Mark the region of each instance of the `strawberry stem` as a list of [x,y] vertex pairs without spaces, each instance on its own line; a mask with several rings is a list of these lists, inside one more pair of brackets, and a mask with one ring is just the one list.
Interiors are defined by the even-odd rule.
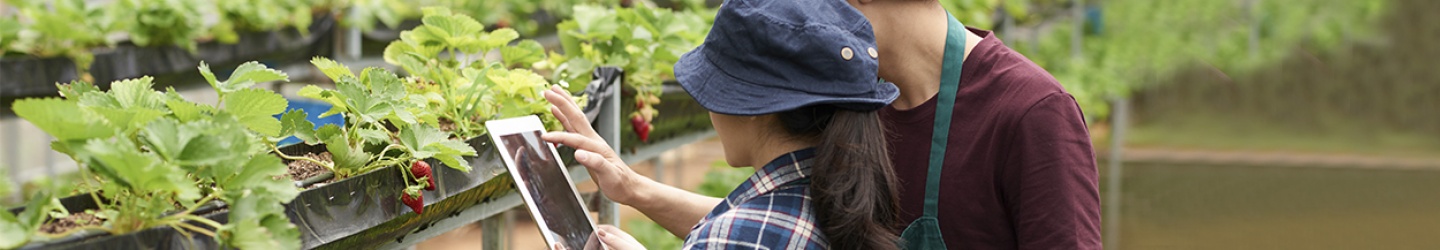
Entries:
[[332,163],[328,163],[307,157],[303,157],[291,156],[281,152],[275,144],[269,144],[273,152],[280,157],[284,159],[295,161],[305,161],[313,163],[324,167],[333,172],[336,170]]
[[203,206],[217,197],[213,192],[212,194],[208,195],[197,202],[195,205],[180,213],[175,214],[177,215],[189,215],[197,209]]

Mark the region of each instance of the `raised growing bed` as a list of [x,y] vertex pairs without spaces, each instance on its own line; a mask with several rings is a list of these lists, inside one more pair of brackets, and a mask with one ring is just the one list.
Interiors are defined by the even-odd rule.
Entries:
[[[25,250],[30,249],[217,249],[223,246],[214,238],[199,234],[183,234],[169,227],[155,227],[118,236],[102,232],[90,231],[79,231],[60,238],[33,240],[19,249]],[[62,206],[73,213],[98,208],[94,198],[87,194],[80,194],[59,199]],[[219,223],[228,223],[228,211],[215,204],[200,208],[196,211],[204,217]],[[191,225],[213,231],[215,228],[199,223],[191,223]],[[8,209],[10,213],[17,214],[23,211],[24,207]]]
[[[664,141],[685,135],[707,131],[712,127],[708,111],[700,105],[675,81],[665,81],[663,94],[659,96],[662,102],[654,107],[659,113],[653,121],[653,127],[648,141],[641,141],[634,131],[633,125],[626,123],[622,123],[622,135],[621,139],[622,151],[633,153],[638,148],[653,142]],[[634,90],[628,88],[622,93],[621,114],[629,114],[635,110]]]
[[[466,159],[473,169],[467,173],[447,167],[437,161],[429,160],[436,172],[436,190],[423,192],[427,199],[424,214],[415,214],[397,200],[397,196],[405,186],[398,168],[385,168],[330,183],[323,183],[330,175],[295,182],[297,186],[315,186],[302,192],[286,206],[286,214],[301,233],[302,247],[306,249],[338,249],[373,246],[403,237],[412,231],[476,205],[513,191],[514,185],[488,139],[482,136],[467,141],[480,155]],[[118,236],[101,233],[80,232],[61,238],[32,242],[21,249],[213,249],[222,247],[214,238],[197,234],[187,236],[167,227],[159,227]],[[75,212],[98,208],[93,199],[88,194],[60,198],[61,202],[68,210]],[[293,144],[280,149],[287,154],[319,153],[324,151],[324,147],[319,145]],[[228,211],[213,205],[204,217],[223,223],[228,222]],[[574,164],[573,158],[568,157],[573,150],[562,150],[566,164]],[[12,208],[11,213],[19,213],[25,208]]]
[[[212,41],[200,43],[194,53],[175,46],[142,47],[127,43],[111,48],[93,49],[94,59],[90,66],[89,73],[93,78],[90,82],[106,84],[116,80],[132,78],[147,75],[164,75],[191,71],[203,61],[213,65],[227,65],[263,59],[274,59],[278,61],[301,61],[314,56],[329,54],[333,45],[333,31],[337,24],[331,15],[317,15],[309,28],[309,34],[303,34],[293,29],[286,29],[257,32],[242,32],[238,43],[228,44]],[[54,96],[58,92],[55,84],[80,79],[79,72],[72,60],[64,57],[42,58],[20,57],[0,58],[0,89],[4,89],[0,97],[7,98],[41,96]]]
[[[392,194],[399,194],[399,189],[380,195],[386,198],[391,205],[380,206],[381,209],[399,211],[398,213],[380,215],[383,219],[375,218],[367,219],[363,225],[347,225],[353,228],[345,228],[344,221],[335,221],[332,225],[341,227],[346,232],[342,234],[335,234],[321,242],[312,242],[308,236],[304,238],[306,248],[339,249],[373,246],[402,237],[411,231],[448,216],[465,208],[513,190],[513,182],[508,176],[504,176],[505,170],[498,157],[485,138],[477,138],[466,141],[477,150],[478,156],[466,159],[472,167],[472,172],[466,173],[446,167],[431,168],[437,171],[436,191],[426,191],[425,196],[435,198],[426,200],[426,208],[423,214],[410,213],[408,209],[398,203]],[[394,176],[390,178],[399,180],[399,176]],[[313,218],[313,216],[302,216],[302,218]]]
[[[436,190],[424,192],[426,206],[422,214],[415,214],[397,200],[397,196],[405,186],[401,174],[397,168],[386,168],[313,188],[303,192],[287,206],[286,213],[302,234],[303,248],[333,249],[364,248],[399,239],[415,230],[422,229],[430,224],[458,213],[465,209],[514,191],[514,183],[487,137],[483,136],[465,141],[475,149],[478,155],[465,158],[472,170],[468,173],[442,166],[438,161],[429,160],[436,172]],[[287,154],[323,153],[323,147],[298,144],[280,149]],[[560,149],[565,163],[574,164],[570,149]]]

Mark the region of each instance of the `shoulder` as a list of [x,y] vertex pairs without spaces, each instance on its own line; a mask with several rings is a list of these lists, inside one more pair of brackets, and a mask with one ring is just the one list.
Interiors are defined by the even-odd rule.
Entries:
[[986,102],[1002,113],[1013,114],[1016,119],[1034,106],[1056,101],[1068,102],[1073,106],[1074,100],[1054,76],[1021,54],[1008,47],[992,34],[986,34],[985,38],[972,54],[971,58],[967,59],[964,66],[965,76],[961,84],[961,95]]
[[805,185],[788,185],[735,205],[735,207],[701,222],[686,238],[685,249],[797,249],[820,248],[826,245],[815,219]]

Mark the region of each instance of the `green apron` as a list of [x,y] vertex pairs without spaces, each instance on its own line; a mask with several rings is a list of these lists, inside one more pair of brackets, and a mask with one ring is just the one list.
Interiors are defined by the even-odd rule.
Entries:
[[930,147],[930,154],[926,182],[923,214],[906,228],[901,235],[905,249],[917,250],[922,249],[946,249],[937,218],[938,211],[938,195],[943,164],[948,140],[948,136],[954,104],[960,81],[966,42],[966,34],[964,26],[952,16],[947,15],[949,19],[947,36],[942,65],[942,71],[934,122],[933,134]]

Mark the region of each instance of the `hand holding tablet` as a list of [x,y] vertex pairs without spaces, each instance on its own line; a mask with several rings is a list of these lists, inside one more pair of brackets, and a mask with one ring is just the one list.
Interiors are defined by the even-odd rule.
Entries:
[[544,127],[537,116],[528,116],[488,121],[486,125],[503,161],[507,167],[547,243],[565,249],[600,249],[599,241],[591,236],[595,227],[591,218],[561,161],[554,147],[540,138],[544,131]]

